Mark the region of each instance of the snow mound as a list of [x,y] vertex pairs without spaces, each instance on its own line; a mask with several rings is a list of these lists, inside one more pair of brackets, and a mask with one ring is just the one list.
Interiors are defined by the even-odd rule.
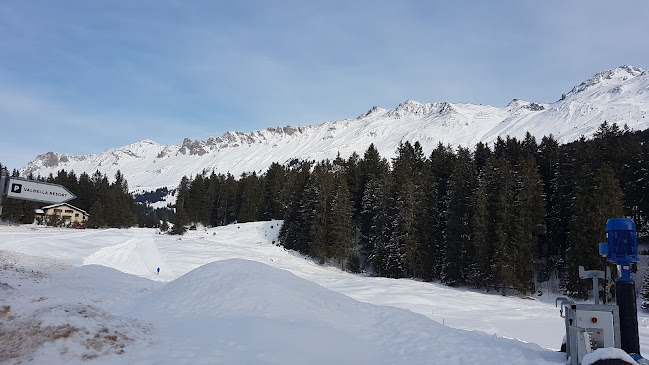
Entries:
[[[204,265],[152,292],[138,298],[130,313],[155,323],[164,338],[176,338],[171,356],[188,353],[190,348],[200,348],[203,352],[200,360],[218,363],[293,364],[322,364],[343,363],[366,364],[414,364],[435,363],[434,359],[444,359],[444,363],[468,364],[472,363],[491,364],[515,363],[522,364],[545,364],[562,362],[561,355],[542,349],[536,345],[479,333],[448,328],[423,316],[403,309],[367,304],[329,290],[286,271],[257,262],[240,259],[229,259]],[[173,360],[188,361],[184,355]]]
[[220,317],[243,315],[265,317],[298,317],[305,319],[315,317],[326,318],[331,324],[354,319],[366,304],[358,302],[344,295],[330,291],[317,284],[300,278],[288,271],[276,269],[259,262],[240,259],[230,259],[206,264],[169,283],[145,299],[149,303],[155,303],[148,306],[149,310],[178,315],[202,315]]
[[638,364],[629,354],[620,349],[614,348],[599,348],[593,352],[585,355],[582,361],[582,365],[592,365],[597,364],[598,361],[608,359],[618,359],[623,361],[629,364]]
[[51,260],[8,251],[0,250],[0,364],[21,364],[29,362],[36,364],[70,364],[101,360],[107,364],[120,362],[120,357],[137,346],[149,346],[154,331],[150,324],[141,322],[136,319],[117,316],[111,313],[110,308],[137,293],[159,284],[100,266],[73,268],[66,264]]

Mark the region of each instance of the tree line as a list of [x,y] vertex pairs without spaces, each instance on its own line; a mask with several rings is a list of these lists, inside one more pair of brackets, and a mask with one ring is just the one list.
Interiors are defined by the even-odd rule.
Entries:
[[597,243],[605,240],[605,223],[608,218],[626,216],[634,219],[641,236],[646,235],[649,209],[649,149],[647,132],[635,132],[604,122],[592,139],[582,138],[572,143],[560,144],[550,135],[538,141],[528,133],[523,139],[500,138],[491,146],[480,143],[472,149],[439,145],[427,156],[418,142],[401,142],[392,161],[382,158],[374,145],[370,145],[362,157],[355,153],[346,159],[316,161],[293,161],[290,167],[275,163],[263,174],[243,174],[239,180],[229,174],[202,173],[192,178],[184,177],[177,189],[176,233],[182,233],[190,221],[211,226],[262,220],[284,219],[279,236],[279,245],[319,258],[320,262],[333,260],[349,271],[369,270],[376,275],[395,278],[408,277],[439,281],[452,286],[463,286],[524,293],[534,292],[536,283],[558,278],[563,291],[574,297],[587,297],[588,283],[578,278],[578,265],[591,270],[604,268],[605,262],[597,253]]

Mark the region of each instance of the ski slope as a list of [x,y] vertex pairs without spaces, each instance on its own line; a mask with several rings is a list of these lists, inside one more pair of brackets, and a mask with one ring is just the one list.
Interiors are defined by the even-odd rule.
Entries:
[[[347,273],[334,266],[321,266],[308,258],[274,245],[281,221],[241,224],[188,232],[184,237],[160,235],[153,229],[70,230],[32,226],[0,226],[0,310],[0,319],[0,363],[15,364],[31,360],[37,364],[97,363],[286,364],[436,364],[548,364],[565,363],[564,355],[556,353],[565,330],[552,294],[533,298],[503,297],[495,293],[452,288],[435,283],[371,277]],[[649,322],[645,313],[640,313],[641,348],[649,349]],[[23,340],[26,332],[32,340]]]

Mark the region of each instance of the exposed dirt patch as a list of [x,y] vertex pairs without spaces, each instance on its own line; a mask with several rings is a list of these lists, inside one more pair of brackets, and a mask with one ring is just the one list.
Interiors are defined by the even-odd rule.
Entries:
[[82,297],[63,297],[50,293],[45,296],[40,288],[49,287],[52,274],[70,269],[70,265],[51,260],[25,255],[10,251],[0,250],[0,364],[5,365],[27,364],[33,361],[43,362],[44,357],[61,355],[58,361],[66,363],[76,363],[109,355],[123,355],[135,342],[150,341],[154,338],[154,330],[150,324],[129,318],[113,315],[105,309],[88,304],[81,303]]
[[79,331],[79,329],[68,324],[55,326],[42,326],[41,321],[29,321],[25,322],[15,323],[11,326],[4,325],[0,326],[0,362],[4,362],[13,359],[17,360],[20,359],[31,360],[33,352],[46,342],[64,338],[69,338],[75,333]]
[[5,306],[0,306],[0,318],[3,318],[9,314],[11,310],[11,307],[7,305],[3,305]]
[[[21,364],[33,360],[36,352],[45,345],[54,346],[61,355],[71,360],[77,359],[88,360],[111,354],[122,355],[127,347],[136,341],[130,336],[134,334],[140,337],[148,337],[151,331],[150,326],[139,322],[111,315],[91,306],[83,306],[75,308],[66,308],[59,306],[36,311],[31,317],[14,318],[10,321],[4,321],[0,323],[0,363],[15,364]],[[53,324],[44,324],[48,322],[52,322],[52,318],[58,318],[67,323]],[[79,317],[83,317],[85,326],[73,325],[69,323],[79,322]],[[5,313],[10,313],[10,308],[0,307]]]

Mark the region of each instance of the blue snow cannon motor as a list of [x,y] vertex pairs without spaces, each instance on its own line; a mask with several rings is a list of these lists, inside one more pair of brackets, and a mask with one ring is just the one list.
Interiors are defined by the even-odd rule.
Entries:
[[614,218],[608,220],[606,224],[607,242],[599,244],[600,255],[605,256],[607,260],[617,265],[620,272],[620,277],[616,279],[616,300],[619,308],[621,341],[621,348],[639,362],[646,360],[641,357],[640,352],[638,328],[636,295],[635,284],[631,276],[631,264],[639,261],[635,223],[629,218]]
[[607,257],[607,261],[612,262],[620,266],[622,276],[617,281],[633,281],[630,275],[632,263],[639,261],[638,254],[636,230],[635,224],[632,219],[624,218],[614,218],[608,220],[606,224],[607,242],[599,244],[600,255]]

